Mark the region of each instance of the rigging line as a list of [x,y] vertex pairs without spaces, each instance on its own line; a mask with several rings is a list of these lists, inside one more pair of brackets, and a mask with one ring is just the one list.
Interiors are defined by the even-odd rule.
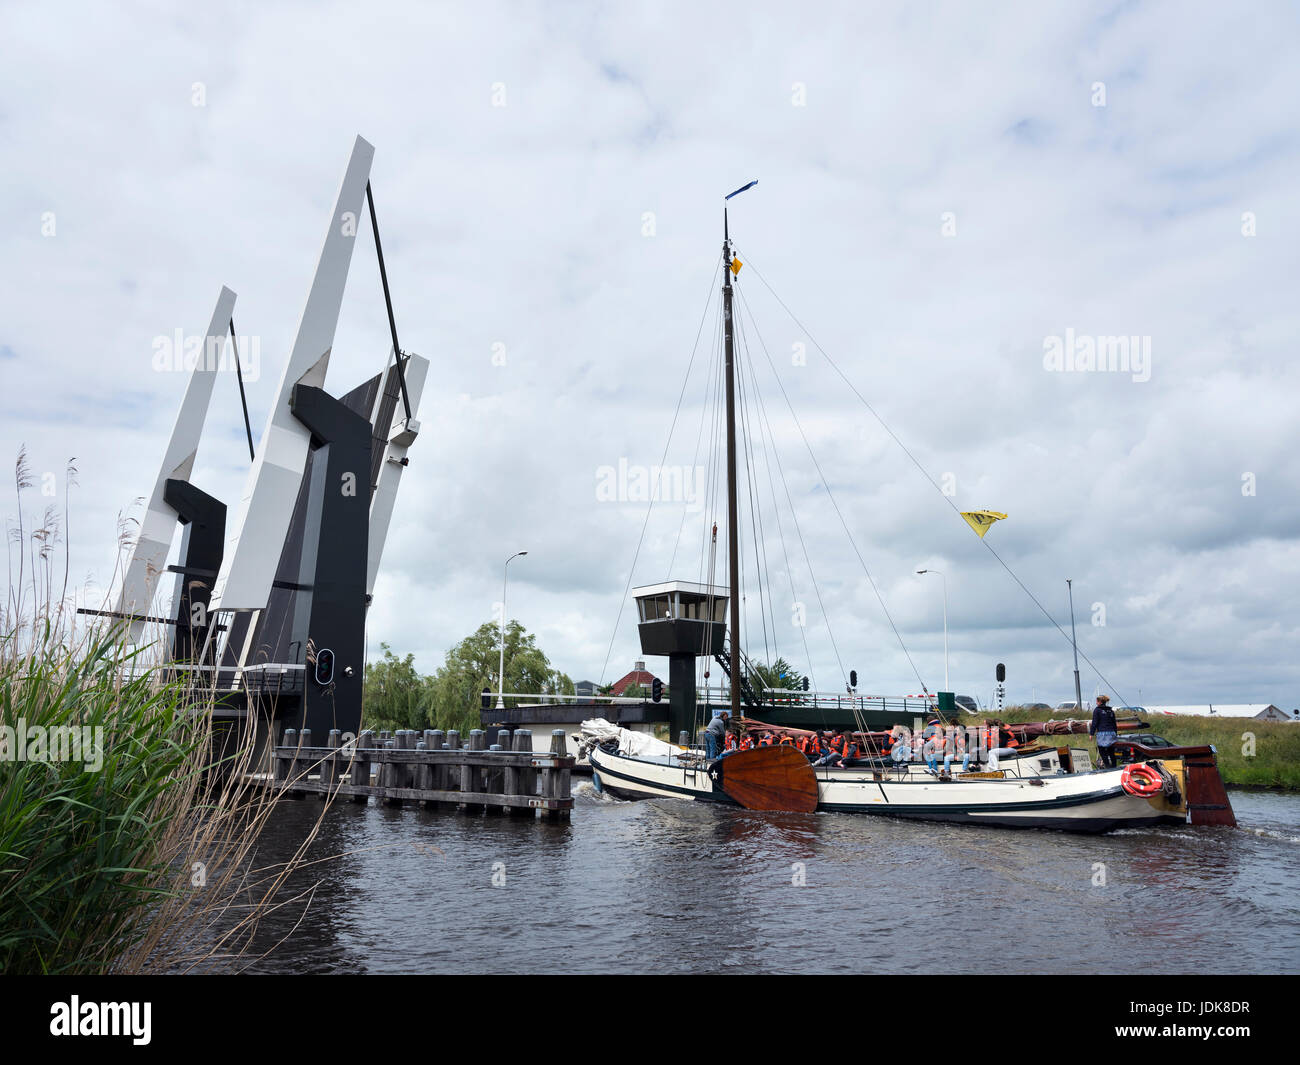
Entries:
[[[762,570],[758,554],[756,523],[753,495],[753,481],[748,443],[747,425],[745,414],[745,399],[742,382],[743,370],[735,374],[736,386],[736,399],[740,432],[740,449],[745,465],[745,476],[751,514],[751,536],[754,547],[755,561],[755,577],[759,582],[758,602],[761,626],[763,634],[765,656],[770,662],[770,650],[768,646],[766,617],[762,595],[763,586],[761,582]],[[739,370],[743,341],[738,327],[736,333],[735,361]]]
[[[775,444],[775,439],[761,391],[758,394],[760,411],[768,428],[768,434],[773,440],[772,452],[776,460],[778,471],[805,561],[823,619],[843,680],[847,685],[848,677],[842,661],[820,590],[799,521],[797,510],[794,506],[778,450]],[[793,595],[793,580],[791,576],[792,590]],[[805,649],[807,648],[805,635]]]
[[[780,656],[776,641],[775,611],[771,608],[770,581],[765,579],[768,572],[765,538],[755,505],[754,482],[756,471],[753,450],[753,436],[746,398],[748,394],[745,389],[745,360],[750,357],[741,319],[736,320],[737,344],[737,397],[740,411],[747,484],[751,511],[751,532],[754,548],[756,575],[758,586],[760,615],[763,625],[765,657],[769,666]],[[772,622],[772,648],[770,652],[767,643],[767,618],[770,614]],[[768,596],[766,607],[763,598],[765,588]],[[762,553],[760,561],[760,540],[762,544]]]
[[236,369],[242,409],[244,418],[251,461],[255,460],[254,448],[248,411],[244,384],[239,356],[235,329],[232,316],[229,324],[230,336]]
[[[835,372],[900,448],[921,474],[939,493],[944,502],[960,517],[960,510],[903,442],[829,355],[803,323],[794,314],[754,265],[747,253],[745,257],[746,264],[796,325],[801,329]],[[981,537],[980,542],[992,555],[1062,636],[1074,646],[1075,641],[1071,640],[1061,625],[1017,575],[991,544]],[[1079,654],[1103,682],[1122,702],[1126,702],[1116,687],[1103,675],[1098,667],[1080,649]]]
[[[769,440],[773,454],[776,449],[776,442],[762,402],[762,396],[757,383],[756,372],[751,361],[749,368],[761,427],[766,425],[766,433],[760,432],[765,468],[784,561],[791,595],[792,610],[798,599],[781,518],[779,502],[772,475],[772,458],[769,452]],[[805,655],[807,673],[811,687],[816,688],[815,676],[807,640],[807,624],[797,625],[800,632]]]
[[[699,468],[699,455],[704,433],[704,429],[710,410],[709,398],[711,394],[712,381],[706,373],[705,382],[705,393],[704,402],[701,408],[700,423],[691,466],[689,472],[692,477]],[[684,530],[687,508],[683,506],[682,517],[674,544],[665,580],[671,580],[676,558]],[[707,319],[708,307],[712,305],[712,294],[709,303],[706,307],[705,314]],[[699,492],[703,486],[697,484],[694,489]],[[683,482],[685,483],[686,471],[684,471]]]
[[412,414],[406,383],[402,350],[399,345],[390,291],[380,237],[371,185],[367,179],[366,195],[372,227],[393,348],[394,357],[406,419],[410,422]]
[[[929,691],[907,648],[895,623],[851,533],[847,521],[841,511],[825,476],[798,419],[791,402],[778,375],[760,331],[755,323],[756,335],[800,434],[840,521],[877,599],[903,652],[925,693]],[[750,317],[754,317],[742,292],[741,298]]]
[[[687,370],[668,432],[663,455],[660,464],[661,468],[668,451],[690,378],[707,314],[712,298],[715,281],[720,265],[711,274],[709,295],[700,321]],[[602,685],[630,588],[654,503],[654,492],[652,491],[629,573],[619,607],[599,682]]]
[[703,505],[706,518],[702,532],[699,575],[702,584],[706,557],[710,557],[712,515],[716,513],[716,500],[715,479],[718,427],[718,412],[723,368],[722,361],[722,339],[721,316],[719,314],[719,323],[713,351],[714,357],[712,367],[713,373],[706,388],[706,404],[710,417]]
[[[747,414],[747,424],[755,427],[753,431],[749,432],[750,463],[757,471],[757,462],[753,454],[753,442],[754,434],[758,436],[770,487],[770,468],[767,452],[767,443],[763,433],[763,421],[756,414]],[[776,659],[781,659],[778,640],[777,615],[773,599],[772,582],[769,578],[766,583],[768,613],[772,621],[773,645],[773,653]],[[753,371],[751,357],[746,338],[744,342],[744,353],[747,366],[742,365],[742,377],[747,367],[752,388],[752,393],[747,391],[746,395],[753,394],[756,402],[755,411],[759,397],[757,381]],[[759,521],[758,530],[762,554],[762,572],[768,576],[771,571],[766,543],[766,530]],[[761,481],[757,490],[760,498],[759,513],[761,513]],[[774,509],[777,506],[773,492]]]

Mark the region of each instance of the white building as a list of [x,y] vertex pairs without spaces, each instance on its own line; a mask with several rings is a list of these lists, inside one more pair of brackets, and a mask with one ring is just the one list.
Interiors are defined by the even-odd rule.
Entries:
[[1206,704],[1182,706],[1144,706],[1144,711],[1150,715],[1159,714],[1216,717],[1247,718],[1274,721],[1298,721],[1300,717],[1294,716],[1271,704]]

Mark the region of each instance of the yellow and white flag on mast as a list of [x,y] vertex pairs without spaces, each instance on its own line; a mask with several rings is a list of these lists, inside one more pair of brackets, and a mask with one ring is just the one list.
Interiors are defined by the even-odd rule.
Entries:
[[988,510],[980,510],[968,512],[961,512],[961,515],[982,540],[987,531],[995,522],[1006,518],[1007,514]]

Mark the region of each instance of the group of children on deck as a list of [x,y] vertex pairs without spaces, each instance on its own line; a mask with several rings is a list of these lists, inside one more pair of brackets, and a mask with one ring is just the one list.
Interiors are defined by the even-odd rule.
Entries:
[[[969,744],[966,727],[945,727],[940,719],[932,718],[917,738],[901,725],[885,733],[855,733],[842,731],[791,732],[777,728],[749,729],[739,732],[728,728],[721,756],[762,746],[789,746],[805,755],[815,767],[843,768],[870,763],[875,758],[890,758],[897,763],[910,762],[915,754],[911,743],[919,739],[919,752],[931,772],[940,776],[939,764],[942,760],[942,776],[950,775],[952,763],[960,758],[962,772],[969,772],[972,756],[978,761],[977,745]],[[1018,745],[1015,735],[998,720],[985,721],[983,731],[990,757],[990,768],[996,768],[996,756],[1012,753]]]

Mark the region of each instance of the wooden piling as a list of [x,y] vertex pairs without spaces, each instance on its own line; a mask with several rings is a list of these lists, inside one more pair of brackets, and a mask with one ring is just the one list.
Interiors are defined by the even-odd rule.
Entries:
[[[364,730],[355,743],[348,783],[350,787],[359,785],[367,787],[371,786],[371,762],[369,753],[375,746],[374,732],[370,730]],[[368,793],[354,793],[350,796],[354,803],[365,804],[368,800]]]
[[[331,790],[339,783],[338,752],[341,745],[341,732],[337,729],[331,729],[328,736],[327,747],[333,752],[322,762],[320,775],[321,783]],[[330,791],[322,791],[322,800],[328,795]]]
[[[555,800],[569,793],[571,769],[560,764],[549,766],[543,770],[543,798]],[[567,752],[564,729],[553,730],[550,751],[561,760]],[[567,819],[569,810],[549,807],[542,812],[546,820],[558,820]]]
[[[461,764],[460,789],[463,796],[481,792],[482,771],[477,761],[467,760]],[[485,750],[486,734],[481,729],[473,729],[469,735],[468,750],[472,752]],[[464,812],[483,804],[462,801],[458,808]]]

